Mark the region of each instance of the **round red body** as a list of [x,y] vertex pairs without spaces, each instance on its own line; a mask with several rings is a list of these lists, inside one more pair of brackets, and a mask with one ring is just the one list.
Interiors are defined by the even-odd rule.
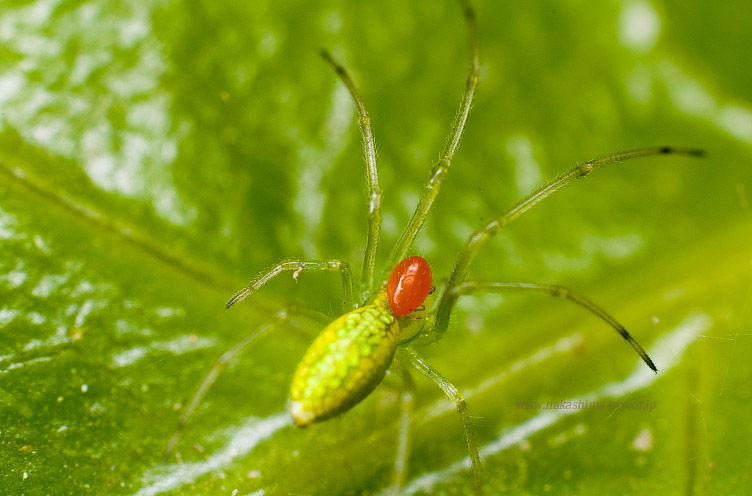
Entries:
[[399,262],[393,270],[387,282],[387,297],[391,311],[398,316],[407,316],[423,304],[432,287],[432,276],[430,267],[427,261],[419,256],[411,256]]

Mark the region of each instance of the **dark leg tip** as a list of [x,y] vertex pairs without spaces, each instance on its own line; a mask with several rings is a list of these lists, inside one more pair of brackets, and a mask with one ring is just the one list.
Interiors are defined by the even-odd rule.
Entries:
[[705,151],[701,149],[687,148],[678,148],[670,147],[666,146],[659,149],[659,153],[664,154],[671,154],[676,153],[685,154],[696,157],[705,157]]

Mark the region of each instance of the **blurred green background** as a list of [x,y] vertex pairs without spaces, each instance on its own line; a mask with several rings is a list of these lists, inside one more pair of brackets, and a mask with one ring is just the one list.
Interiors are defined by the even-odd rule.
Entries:
[[[342,258],[359,270],[367,227],[362,152],[350,97],[316,51],[325,46],[350,69],[373,118],[379,156],[385,218],[379,268],[405,224],[440,151],[462,91],[468,61],[466,31],[456,2],[140,2],[1,1],[0,9],[0,492],[6,494],[379,494],[390,485],[399,405],[392,380],[347,414],[303,431],[290,426],[284,411],[292,370],[320,326],[296,321],[259,341],[224,373],[185,431],[176,456],[165,465],[160,458],[186,400],[214,358],[289,302],[298,301],[337,316],[340,288],[333,274],[306,274],[273,282],[250,301],[225,312],[224,301],[255,274],[284,257]],[[640,160],[599,172],[549,199],[488,243],[473,267],[472,278],[558,283],[580,290],[614,314],[652,354],[661,372],[654,377],[607,326],[569,303],[531,295],[487,295],[461,300],[445,340],[419,351],[468,395],[484,457],[487,494],[635,494],[741,494],[749,490],[751,340],[752,71],[742,58],[752,44],[748,3],[664,2],[478,2],[481,80],[465,136],[437,204],[411,252],[429,258],[437,279],[446,278],[468,234],[538,185],[575,164],[610,152],[662,144],[704,148],[707,158],[662,157]],[[458,418],[433,384],[418,377],[407,493],[467,494],[472,486]],[[654,410],[538,410],[521,404],[578,400],[654,402]]]

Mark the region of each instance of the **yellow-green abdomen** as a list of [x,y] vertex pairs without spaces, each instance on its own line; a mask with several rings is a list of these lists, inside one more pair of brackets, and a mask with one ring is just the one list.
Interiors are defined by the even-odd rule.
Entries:
[[378,303],[359,308],[342,316],[327,326],[308,349],[295,373],[291,389],[291,401],[290,410],[296,425],[303,427],[339,414],[354,406],[369,394],[382,380],[395,354],[399,333],[399,325],[395,316],[385,304]]

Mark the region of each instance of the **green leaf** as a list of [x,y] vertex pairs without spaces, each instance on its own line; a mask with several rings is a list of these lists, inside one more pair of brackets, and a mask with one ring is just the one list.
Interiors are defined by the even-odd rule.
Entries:
[[[367,226],[362,151],[349,94],[316,52],[325,46],[351,70],[373,119],[379,154],[384,219],[379,268],[405,225],[442,146],[461,93],[468,61],[466,29],[456,2],[64,2],[4,1],[0,16],[0,435],[2,494],[381,494],[389,489],[397,443],[399,382],[390,378],[350,413],[304,430],[293,427],[285,411],[291,373],[320,325],[304,319],[291,321],[263,337],[225,369],[183,433],[175,456],[163,464],[162,455],[184,406],[215,359],[290,302],[301,302],[335,317],[341,312],[337,276],[306,273],[276,280],[231,312],[222,308],[228,297],[256,274],[284,257],[340,258],[359,272]],[[447,277],[468,235],[535,187],[577,163],[613,152],[658,144],[705,148],[708,158],[656,157],[613,166],[556,194],[486,244],[472,268],[474,279],[560,283],[583,293],[611,312],[647,349],[660,369],[654,376],[608,326],[567,302],[526,295],[483,295],[461,299],[445,339],[418,352],[467,394],[483,456],[486,493],[596,493],[740,494],[751,476],[746,461],[750,399],[750,297],[752,73],[738,54],[751,43],[746,3],[626,2],[544,4],[481,1],[477,4],[481,57],[481,82],[463,141],[433,212],[411,251],[430,259],[437,280]],[[417,376],[406,494],[469,494],[473,483],[458,417],[435,385]]]

